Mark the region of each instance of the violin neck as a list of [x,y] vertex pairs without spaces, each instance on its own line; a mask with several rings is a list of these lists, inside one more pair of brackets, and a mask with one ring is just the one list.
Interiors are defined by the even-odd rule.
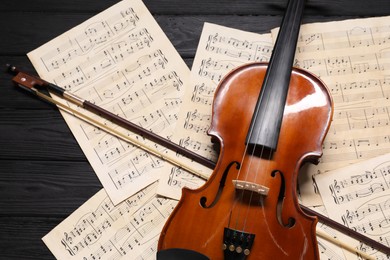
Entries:
[[256,106],[247,138],[247,144],[255,147],[258,146],[264,147],[272,150],[276,150],[282,120],[290,81],[291,74],[300,26],[303,14],[305,0],[289,0],[289,2],[284,16],[282,22],[263,83],[260,95]]

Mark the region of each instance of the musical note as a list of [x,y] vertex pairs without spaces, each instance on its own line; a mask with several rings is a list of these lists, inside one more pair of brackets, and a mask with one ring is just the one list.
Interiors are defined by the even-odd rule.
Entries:
[[115,206],[103,190],[102,190],[95,195],[86,203],[78,209],[42,239],[57,259],[135,259],[146,252],[149,252],[148,257],[142,259],[154,259],[155,255],[149,253],[155,252],[158,235],[166,219],[171,213],[177,202],[169,199],[155,197],[157,183],[155,183]]
[[[138,0],[133,1],[125,0],[95,16],[28,54],[28,56],[41,77],[71,91],[82,98],[90,101],[117,115],[166,138],[171,137],[177,120],[186,86],[189,81],[190,72],[182,59],[142,2]],[[114,204],[118,203],[157,180],[164,162],[129,145],[67,115],[63,114],[65,119]],[[113,126],[117,130],[128,135],[134,135],[119,127]],[[104,124],[113,124],[105,119]],[[91,114],[92,119],[97,117]]]
[[[205,23],[191,71],[192,77],[192,85],[183,99],[183,106],[180,110],[174,134],[172,138],[176,143],[205,157],[215,161],[218,156],[207,133],[211,123],[211,108],[213,101],[214,93],[219,82],[227,73],[236,67],[250,61],[264,61],[268,60],[271,54],[272,47],[270,35],[260,35],[211,24]],[[196,177],[191,177],[187,174],[176,169],[168,166],[170,168],[164,170],[159,183],[158,194],[172,198],[179,199],[181,195],[181,188],[185,186],[195,188],[194,184],[201,185],[204,181]]]
[[342,29],[341,27],[336,29],[316,31],[314,34],[310,29],[306,32],[301,30],[297,52],[300,53],[306,52],[306,53],[318,51],[335,51],[339,49],[352,48],[364,47],[366,48],[385,44],[389,41],[389,37],[388,37],[390,30],[388,26],[371,26],[368,24],[363,25],[363,24],[355,26],[352,24],[350,27],[343,30],[337,30]]
[[[390,207],[390,200],[389,189],[390,177],[389,170],[390,168],[389,153],[381,156],[357,163],[341,168],[314,176],[316,182],[326,209],[330,217],[354,230],[364,234],[388,246],[390,241],[385,238],[390,231],[389,219]],[[371,255],[375,255],[376,259],[388,259],[388,257],[365,246],[356,241],[352,241],[350,243]]]
[[[318,194],[316,195],[310,176],[331,170],[390,152],[389,137],[382,133],[390,132],[388,105],[390,86],[388,79],[390,72],[390,57],[389,52],[390,42],[383,39],[388,38],[390,28],[384,25],[388,22],[388,17],[376,17],[378,18],[357,19],[333,22],[302,25],[296,57],[295,65],[308,70],[321,78],[329,88],[334,102],[334,117],[323,147],[323,155],[318,166],[307,166],[301,171],[299,183],[303,204],[308,205],[321,205],[321,200]],[[345,200],[352,199],[347,196]]]
[[68,37],[64,37],[66,40],[60,43],[53,49],[47,50],[43,56],[42,54],[42,61],[47,70],[50,71],[58,69],[76,58],[86,54],[104,44],[112,39],[115,39],[121,36],[120,34],[126,34],[133,30],[137,25],[139,18],[133,8],[131,7],[117,13],[107,14],[104,20],[97,20],[83,23],[78,30]]
[[[247,37],[243,40],[239,37],[239,41],[235,36],[234,38],[230,36],[226,32],[226,26],[223,32],[212,31],[208,32],[204,31],[205,36],[203,38],[202,42],[205,41],[200,49],[203,50],[203,49],[210,53],[215,54],[224,58],[228,58],[229,57],[243,61],[267,61],[270,56],[272,48],[268,41],[269,39],[260,37],[256,38],[253,33],[250,37],[250,33],[246,33]],[[209,25],[205,24],[205,29],[207,25]],[[239,33],[239,30],[235,30]],[[223,29],[222,25],[220,28]]]

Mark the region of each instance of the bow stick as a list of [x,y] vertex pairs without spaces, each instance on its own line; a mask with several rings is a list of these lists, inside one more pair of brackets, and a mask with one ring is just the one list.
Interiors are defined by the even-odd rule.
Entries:
[[[44,88],[72,103],[82,107],[93,113],[111,121],[116,124],[123,127],[152,141],[178,153],[211,169],[215,169],[215,163],[189,150],[155,134],[104,109],[92,103],[77,96],[54,84],[48,82],[40,78],[20,71],[14,66],[7,64],[7,71],[15,76],[12,80],[18,86],[34,94],[48,102],[56,105],[61,109],[103,130],[129,142],[135,146],[152,154],[199,177],[208,180],[207,176],[197,171],[158,151],[148,147],[136,140],[94,119],[55,100],[49,96],[40,92],[39,89]],[[390,248],[343,225],[327,217],[300,204],[300,208],[308,215],[316,216],[320,222],[368,245],[385,254],[390,255]],[[320,232],[319,236],[332,242],[367,259],[375,259],[365,253],[351,247]]]
[[56,85],[39,78],[20,71],[15,67],[7,63],[8,71],[16,76],[13,81],[22,87],[26,87],[29,89],[34,88],[39,89],[44,88],[72,103],[82,107],[91,112],[111,121],[112,122],[148,139],[167,148],[185,156],[213,170],[215,166],[214,162],[168,140],[131,122],[120,117],[113,113],[75,95]]
[[[16,74],[12,81],[18,86],[37,96],[47,102],[55,105],[60,109],[108,133],[112,134],[121,139],[128,142],[137,147],[159,158],[185,170],[203,179],[207,180],[209,176],[204,174],[157,150],[147,146],[141,142],[103,123],[81,112],[66,105],[39,91],[40,88],[44,87],[66,100],[84,108],[89,111],[131,131],[147,138],[161,145],[178,153],[183,154],[187,157],[204,165],[209,167],[214,166],[214,163],[205,158],[198,155],[172,142],[142,128],[110,112],[99,107],[88,101],[83,100],[75,95],[51,83],[49,83],[41,79],[19,71],[14,67],[7,64],[8,70],[11,74]],[[192,157],[193,154],[197,157]]]

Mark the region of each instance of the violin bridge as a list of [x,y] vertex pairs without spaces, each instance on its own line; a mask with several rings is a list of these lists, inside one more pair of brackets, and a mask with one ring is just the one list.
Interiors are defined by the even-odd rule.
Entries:
[[269,188],[265,186],[258,184],[246,181],[238,180],[233,180],[232,182],[236,189],[241,190],[256,192],[257,193],[266,197],[269,191]]

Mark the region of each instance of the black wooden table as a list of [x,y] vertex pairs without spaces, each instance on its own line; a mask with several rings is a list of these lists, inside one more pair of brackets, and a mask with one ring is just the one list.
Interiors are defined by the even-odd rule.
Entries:
[[[54,258],[40,239],[75,210],[102,187],[76,141],[56,108],[39,100],[34,98],[13,86],[10,75],[0,72],[0,259],[50,259]],[[190,68],[193,59],[204,22],[210,22],[258,33],[265,33],[275,27],[279,26],[287,0],[224,0],[145,0],[146,5]],[[2,0],[0,7],[0,65],[5,67],[5,63],[11,63],[28,72],[35,72],[25,54],[117,2],[112,0],[105,1],[93,0],[35,0]],[[319,21],[341,20],[351,18],[390,15],[390,0],[309,0],[305,10],[304,23]]]

